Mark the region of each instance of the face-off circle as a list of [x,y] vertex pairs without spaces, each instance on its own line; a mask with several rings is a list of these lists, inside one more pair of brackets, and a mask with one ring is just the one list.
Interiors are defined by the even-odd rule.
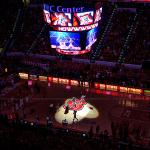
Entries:
[[[62,124],[62,120],[66,119],[68,123],[68,124],[72,124],[74,122],[74,118],[77,118],[78,122],[79,122],[85,118],[89,119],[93,119],[98,117],[99,116],[99,112],[98,111],[94,106],[87,102],[86,103],[85,96],[83,95],[79,98],[74,97],[66,99],[63,105],[60,106],[55,115],[55,118],[58,123]],[[76,117],[74,116],[75,112],[73,111],[76,111]]]
[[85,99],[82,95],[80,99],[73,97],[74,98],[70,98],[66,100],[64,106],[63,107],[65,110],[68,105],[69,110],[78,111],[83,109],[85,107],[83,106],[87,104],[87,101],[86,103]]

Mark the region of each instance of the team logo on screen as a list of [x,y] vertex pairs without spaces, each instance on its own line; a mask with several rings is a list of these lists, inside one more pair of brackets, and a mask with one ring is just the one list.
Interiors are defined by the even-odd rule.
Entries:
[[74,97],[66,100],[64,106],[63,106],[65,110],[67,106],[68,106],[70,110],[74,110],[78,111],[83,109],[84,105],[88,104],[87,103],[85,100],[85,96],[83,95],[82,94],[81,98],[78,98]]
[[74,26],[87,25],[94,23],[93,22],[93,11],[89,11],[91,12],[77,13],[74,14],[73,23]]
[[54,13],[52,14],[51,15],[52,21],[52,25],[63,26],[72,26],[71,19],[71,14],[69,13]]

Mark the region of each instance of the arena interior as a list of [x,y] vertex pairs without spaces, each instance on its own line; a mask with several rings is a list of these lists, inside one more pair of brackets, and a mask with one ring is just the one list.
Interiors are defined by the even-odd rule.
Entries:
[[30,150],[34,149],[39,150],[126,150],[150,150],[150,0],[45,0],[2,0],[0,3],[0,86],[0,150]]

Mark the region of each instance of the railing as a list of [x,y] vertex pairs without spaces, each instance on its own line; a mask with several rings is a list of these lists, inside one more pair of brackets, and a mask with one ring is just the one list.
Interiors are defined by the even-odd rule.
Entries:
[[45,31],[47,24],[45,24],[40,31],[36,38],[33,42],[30,47],[26,52],[26,54],[32,53],[31,52],[35,46],[38,40],[41,36],[44,31]]
[[120,64],[124,63],[125,59],[125,57],[126,53],[129,48],[129,47],[134,35],[135,35],[136,32],[135,32],[137,28],[139,21],[139,15],[141,15],[137,13],[136,15],[135,13],[135,16],[133,20],[133,22],[130,27],[127,37],[121,50],[120,57],[119,55],[118,63]]
[[3,50],[2,55],[6,53],[7,51],[7,49],[8,51],[13,44],[14,42],[14,37],[17,32],[18,26],[20,26],[22,22],[21,19],[22,21],[23,15],[23,10],[21,9],[19,9],[17,14],[15,22],[13,26],[12,32],[9,37],[5,45]]
[[91,62],[95,62],[95,59],[99,57],[101,53],[101,50],[103,46],[104,41],[106,40],[106,36],[109,32],[111,30],[112,24],[112,20],[114,16],[116,13],[117,9],[117,5],[116,4],[111,15],[106,26],[104,31],[99,41],[98,40],[98,45],[97,43],[96,47],[91,54],[90,58],[91,60]]

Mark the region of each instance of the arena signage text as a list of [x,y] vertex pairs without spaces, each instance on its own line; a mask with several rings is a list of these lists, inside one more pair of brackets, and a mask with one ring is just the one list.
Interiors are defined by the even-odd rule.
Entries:
[[77,7],[67,8],[60,6],[56,6],[52,5],[48,8],[50,8],[50,12],[54,12],[65,13],[78,13],[83,12],[84,7]]

